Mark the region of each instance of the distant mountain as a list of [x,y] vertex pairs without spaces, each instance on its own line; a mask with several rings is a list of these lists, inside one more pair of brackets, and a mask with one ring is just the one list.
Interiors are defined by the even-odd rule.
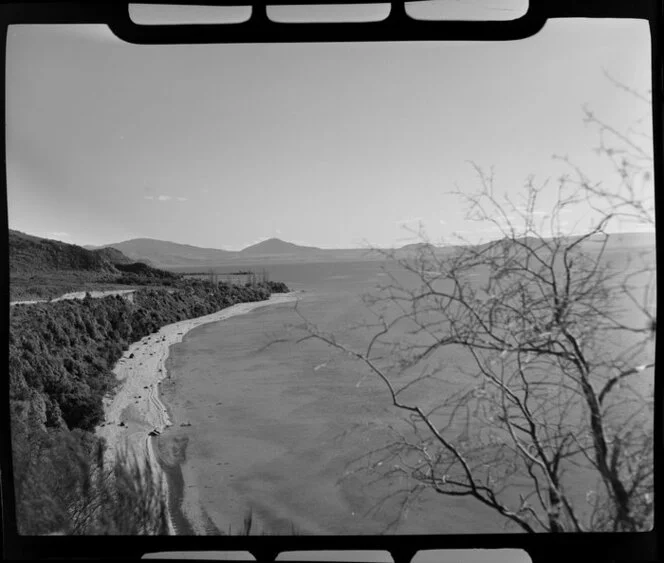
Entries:
[[[656,234],[653,232],[632,232],[630,233],[611,233],[608,235],[607,246],[614,248],[620,248],[649,247],[654,248],[656,241]],[[597,245],[603,243],[604,235],[592,235],[585,244]]]
[[[299,245],[276,238],[272,238],[250,246],[240,251],[229,251],[145,238],[139,238],[100,247],[86,247],[97,251],[103,248],[107,252],[119,251],[132,262],[141,261],[159,268],[165,268],[175,271],[202,271],[219,266],[258,267],[270,264],[316,262],[338,262],[376,260],[386,260],[386,253],[378,250],[360,249],[323,249],[315,247]],[[610,236],[609,246],[617,248],[632,248],[654,246],[654,234],[644,233],[623,233]],[[411,254],[430,248],[438,257],[455,252],[456,246],[438,247],[429,243],[421,242],[406,245],[394,250],[396,258],[408,258]],[[521,239],[532,247],[540,244],[537,238]],[[595,237],[584,243],[590,251],[595,245]],[[490,246],[495,247],[496,241],[476,246],[480,249]],[[106,257],[113,263],[121,263],[119,257],[113,258],[110,254]]]
[[433,250],[437,250],[439,248],[434,245],[430,243],[421,242],[419,243],[415,243],[407,244],[399,248],[398,250],[415,251],[429,249]]
[[114,248],[135,261],[145,261],[157,267],[188,266],[203,266],[226,261],[236,253],[218,249],[204,248],[183,244],[146,238],[139,238],[94,248]]
[[[601,233],[592,235],[580,242],[578,246],[585,251],[593,252],[599,250],[601,246],[605,245],[605,252],[610,251],[626,252],[632,250],[655,250],[655,233],[632,233]],[[534,237],[523,237],[516,240],[519,244],[509,238],[500,239],[478,245],[477,249],[482,250],[492,247],[500,253],[506,244],[516,249],[523,245],[536,250],[554,239],[547,238],[541,239]],[[570,244],[580,239],[585,235],[570,235],[563,238],[565,244]],[[497,245],[502,242],[500,249]]]
[[139,238],[111,244],[100,247],[89,246],[85,248],[96,251],[113,249],[119,251],[133,262],[142,261],[156,267],[169,268],[188,268],[197,267],[204,268],[233,263],[247,263],[257,260],[269,260],[273,261],[278,259],[297,260],[309,257],[315,254],[334,253],[339,251],[328,251],[318,248],[298,245],[274,238],[259,243],[248,247],[238,252],[209,248],[203,248],[191,245],[146,238]]
[[316,247],[302,246],[291,243],[275,238],[272,238],[250,246],[243,249],[239,254],[248,255],[248,254],[255,255],[293,254],[297,254],[317,252],[321,251],[322,249]]

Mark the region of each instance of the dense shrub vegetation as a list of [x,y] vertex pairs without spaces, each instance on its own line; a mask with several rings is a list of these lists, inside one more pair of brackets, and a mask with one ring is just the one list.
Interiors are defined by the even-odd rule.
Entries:
[[170,272],[152,267],[142,262],[132,262],[134,263],[116,264],[115,267],[126,276],[132,275],[144,279],[175,280],[181,279],[181,275]]
[[[285,284],[273,282],[243,287],[223,284],[215,285],[202,280],[186,281],[163,277],[174,284],[171,289],[138,289],[132,301],[116,296],[16,306],[10,309],[9,367],[14,467],[19,531],[30,534],[62,531],[70,533],[121,533],[118,522],[102,524],[98,516],[81,517],[92,509],[81,506],[81,498],[103,497],[107,503],[112,498],[130,508],[146,505],[140,491],[130,489],[128,476],[134,470],[125,466],[115,468],[116,477],[126,475],[119,482],[125,482],[125,493],[109,495],[104,481],[90,481],[96,458],[101,459],[99,439],[93,434],[95,426],[103,421],[103,397],[113,391],[115,379],[111,369],[130,344],[168,324],[212,313],[236,303],[264,300],[273,292],[289,291]],[[151,269],[130,265],[129,274],[140,276],[152,274]]]
[[120,271],[121,275],[115,279],[116,283],[125,285],[140,286],[152,285],[150,286],[183,287],[186,285],[181,275],[155,268],[140,262],[124,264],[115,264],[116,268]]
[[280,282],[268,281],[266,284],[271,293],[286,293],[290,291],[284,282]]

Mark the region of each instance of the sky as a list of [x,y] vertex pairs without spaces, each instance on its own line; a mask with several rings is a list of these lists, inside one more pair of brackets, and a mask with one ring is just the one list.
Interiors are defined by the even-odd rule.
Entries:
[[[592,177],[611,182],[610,172],[593,151],[598,133],[583,123],[583,104],[619,128],[625,129],[650,111],[612,83],[603,72],[644,93],[650,89],[650,40],[647,24],[641,20],[550,20],[539,34],[520,41],[326,44],[140,46],[122,42],[103,25],[13,25],[8,30],[6,79],[8,212],[10,228],[71,243],[101,245],[143,236],[204,247],[237,250],[270,237],[327,249],[401,245],[415,240],[414,232],[423,227],[432,243],[447,243],[457,234],[473,241],[490,239],[496,233],[466,220],[464,206],[449,190],[475,190],[479,184],[471,163],[494,168],[496,190],[515,198],[531,173],[539,181],[558,178],[565,169],[552,155],[568,155]],[[583,230],[586,213],[581,209],[569,216],[570,229]],[[537,212],[544,215],[555,194],[546,192]]]

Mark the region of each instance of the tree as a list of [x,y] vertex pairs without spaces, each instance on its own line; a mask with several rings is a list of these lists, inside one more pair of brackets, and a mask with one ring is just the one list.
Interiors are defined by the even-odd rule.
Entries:
[[[586,122],[597,129],[601,140],[596,152],[614,166],[616,184],[593,182],[570,158],[558,157],[569,170],[557,180],[557,202],[543,213],[540,201],[553,187],[528,178],[519,201],[497,194],[493,174],[474,164],[479,186],[475,193],[453,192],[467,205],[468,219],[492,227],[501,237],[486,244],[464,244],[440,249],[428,244],[419,245],[413,257],[386,250],[385,257],[400,264],[400,272],[386,271],[389,281],[364,300],[374,320],[361,328],[371,331],[366,347],[355,348],[346,337],[325,333],[301,314],[306,332],[301,340],[316,339],[358,360],[388,390],[392,405],[405,415],[403,426],[393,429],[391,441],[365,453],[355,471],[368,471],[386,478],[399,473],[407,478],[401,507],[426,490],[445,496],[470,497],[493,510],[524,531],[642,531],[653,524],[653,392],[644,389],[654,367],[655,299],[654,244],[639,257],[608,232],[620,223],[654,228],[652,140],[648,132],[620,131],[585,109]],[[581,234],[572,234],[566,224],[568,214],[581,208],[593,224]],[[622,87],[649,105],[649,98]],[[578,483],[594,481],[592,489],[583,489]]]

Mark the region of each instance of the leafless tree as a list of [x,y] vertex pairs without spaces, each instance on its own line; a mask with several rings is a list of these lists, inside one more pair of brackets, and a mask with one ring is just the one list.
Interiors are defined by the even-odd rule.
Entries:
[[[597,152],[615,167],[615,184],[593,182],[570,158],[558,157],[568,170],[553,184],[527,179],[520,201],[498,194],[493,174],[473,164],[479,182],[476,192],[454,191],[467,205],[468,219],[493,228],[500,238],[485,244],[459,244],[442,248],[422,244],[412,257],[392,250],[384,254],[401,268],[386,271],[389,281],[364,300],[374,320],[363,327],[372,330],[367,345],[358,349],[348,336],[326,333],[302,315],[305,340],[316,339],[358,360],[388,390],[392,405],[404,414],[404,421],[387,444],[366,452],[358,469],[384,479],[397,472],[407,477],[401,507],[424,489],[445,496],[474,498],[526,532],[597,531],[637,531],[651,528],[653,521],[653,393],[646,388],[654,368],[655,298],[654,244],[638,257],[632,248],[620,248],[620,238],[606,233],[619,221],[654,227],[652,139],[647,131],[620,131],[585,108],[586,122],[598,130],[600,142]],[[567,218],[581,209],[592,225],[581,234],[570,232]],[[540,200],[554,188],[558,196],[546,209]],[[650,107],[650,99],[624,88],[631,95]]]

